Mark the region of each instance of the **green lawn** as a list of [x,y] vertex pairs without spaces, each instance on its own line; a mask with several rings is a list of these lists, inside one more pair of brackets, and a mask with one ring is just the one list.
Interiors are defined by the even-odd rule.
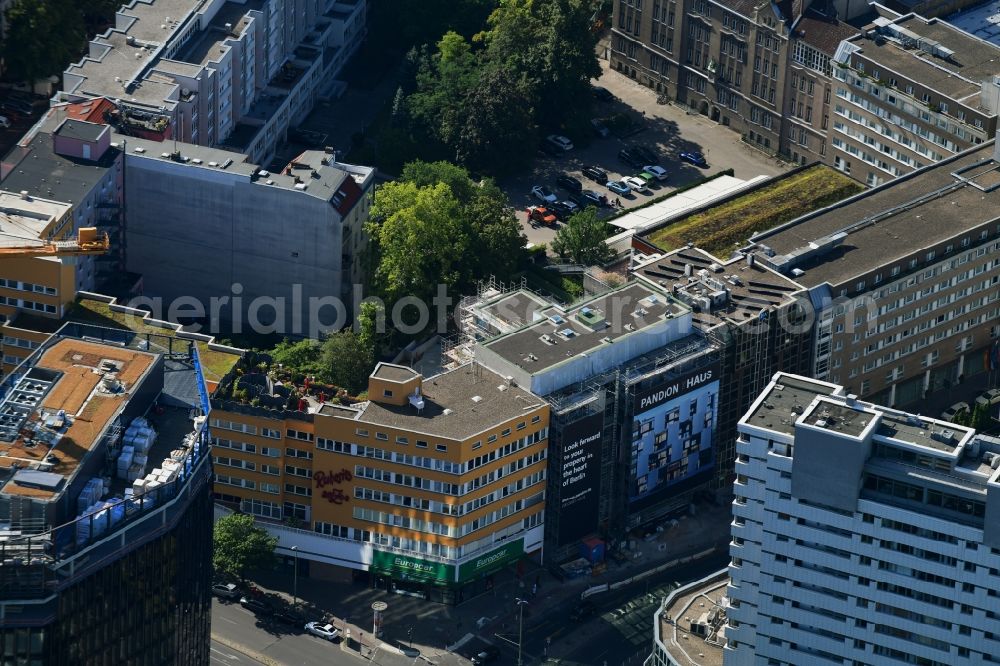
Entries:
[[723,259],[753,235],[853,195],[865,188],[860,184],[826,165],[818,165],[777,181],[723,204],[678,220],[649,234],[647,240],[665,251],[670,251],[691,243]]

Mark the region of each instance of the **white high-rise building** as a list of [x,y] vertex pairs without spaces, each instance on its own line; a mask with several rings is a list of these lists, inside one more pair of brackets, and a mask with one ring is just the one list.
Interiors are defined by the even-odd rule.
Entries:
[[972,429],[862,402],[835,384],[779,373],[739,422],[727,609],[725,666],[802,666],[808,664],[953,666],[1000,662],[1000,439],[979,435]]
[[171,139],[208,147],[221,147],[247,154],[253,162],[268,163],[289,129],[297,127],[312,110],[316,98],[345,85],[337,79],[348,59],[356,52],[366,33],[367,0],[126,0],[115,16],[115,25],[91,40],[87,54],[64,71],[62,90],[51,99],[52,107],[104,97],[115,104],[114,120],[130,135],[161,141]]

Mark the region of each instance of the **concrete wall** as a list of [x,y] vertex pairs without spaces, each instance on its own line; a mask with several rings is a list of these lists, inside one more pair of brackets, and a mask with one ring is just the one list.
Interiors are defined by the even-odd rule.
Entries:
[[863,476],[862,471],[871,451],[871,426],[865,430],[869,435],[858,438],[848,436],[838,432],[800,422],[795,425],[794,453],[792,466],[791,493],[793,497],[851,512],[856,510]]
[[[277,304],[289,335],[306,335],[309,329],[292,330],[294,285],[301,285],[301,315],[305,324],[309,297],[341,296],[341,227],[334,209],[326,202],[308,194],[250,181],[248,176],[129,154],[126,165],[128,222],[128,269],[143,273],[147,292],[170,300],[183,296],[198,298],[208,309],[211,297],[233,297],[235,284],[242,300],[241,315],[245,315],[256,297],[284,298],[286,302]],[[270,308],[264,308],[259,319],[268,323],[272,318]],[[220,311],[222,320],[231,318],[229,301]],[[325,310],[327,323],[333,320],[333,310]],[[165,309],[160,316],[170,316]]]

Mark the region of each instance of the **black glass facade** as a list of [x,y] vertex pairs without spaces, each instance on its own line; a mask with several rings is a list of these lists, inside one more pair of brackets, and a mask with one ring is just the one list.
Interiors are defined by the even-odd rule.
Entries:
[[9,624],[0,623],[0,666],[114,666],[209,665],[211,595],[212,504],[209,484],[201,480],[201,487],[192,492],[186,505],[173,515],[167,512],[166,531],[108,563],[93,573],[59,591],[48,620],[35,617],[9,617]]

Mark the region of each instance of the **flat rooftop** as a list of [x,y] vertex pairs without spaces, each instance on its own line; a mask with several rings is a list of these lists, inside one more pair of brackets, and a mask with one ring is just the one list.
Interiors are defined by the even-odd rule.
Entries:
[[970,428],[915,415],[880,410],[882,417],[876,435],[927,448],[937,452],[952,453],[963,440],[973,432]]
[[1000,180],[1000,164],[993,161],[993,140],[980,146],[891,182],[886,186],[867,191],[849,200],[798,218],[785,225],[756,235],[751,241],[774,251],[777,261],[784,255],[808,249],[809,245],[843,230],[848,235],[828,252],[793,265],[805,272],[794,277],[796,282],[810,288],[825,283],[835,286],[847,283],[880,267],[887,267],[923,249],[960,236],[995,218],[1000,201],[1000,189],[989,189]]
[[[781,306],[793,300],[791,294],[802,291],[802,286],[755,261],[752,265],[742,257],[724,261],[698,248],[684,248],[644,262],[631,270],[634,274],[657,285],[694,308],[693,322],[704,330],[727,322],[740,324],[756,320],[762,310]],[[704,307],[706,297],[712,306]]]
[[481,312],[494,320],[501,325],[512,328],[517,328],[532,323],[542,316],[541,311],[551,306],[551,303],[529,292],[523,291],[516,291],[503,296],[481,308]]
[[1000,46],[1000,0],[992,0],[958,12],[945,18],[948,23],[974,36],[996,45]]
[[[36,365],[21,377],[0,403],[0,470],[36,470],[58,476],[63,483],[47,484],[43,487],[18,481],[16,474],[2,486],[1,493],[52,500],[71,481],[81,463],[96,446],[112,422],[131,399],[131,391],[148,373],[157,357],[148,353],[73,339],[61,339],[45,351]],[[105,371],[114,371],[119,383],[116,388],[108,389],[102,379]]]
[[669,297],[662,291],[640,282],[634,282],[626,286],[575,306],[568,310],[553,306],[540,311],[542,318],[520,329],[487,342],[483,345],[509,362],[529,372],[537,372],[588,351],[630,335],[638,334],[667,318],[687,314],[688,308]]
[[[246,155],[237,152],[192,144],[171,141],[163,142],[113,133],[111,141],[120,148],[124,147],[130,159],[140,157],[147,159],[176,162],[172,156],[175,144],[180,156],[181,162],[193,168],[199,167],[224,171],[245,176],[249,176],[258,170],[258,166],[246,161]],[[200,164],[196,160],[200,160]]]
[[13,163],[11,170],[0,183],[0,187],[10,192],[27,191],[31,196],[56,201],[79,204],[105,176],[120,153],[116,148],[109,148],[97,162],[58,154],[54,151],[52,134],[39,131],[26,146],[15,146],[5,159],[5,163]]
[[90,142],[97,141],[104,132],[108,129],[107,125],[73,119],[69,118],[62,123],[53,133],[54,135],[64,137],[77,139]]
[[123,4],[119,12],[134,19],[128,29],[128,33],[141,40],[157,43],[166,43],[187,16],[207,3],[206,0],[132,0]]
[[808,212],[817,210],[848,197],[864,189],[862,185],[832,167],[821,164],[815,164],[760,181],[755,181],[732,196],[691,209],[643,232],[642,239],[665,252],[692,244],[718,256],[727,257],[755,234],[792,220]]
[[[721,572],[701,584],[680,589],[671,596],[658,614],[660,639],[670,656],[681,666],[722,666],[725,641],[725,604],[724,599],[729,581],[728,573]],[[691,623],[712,619],[716,625],[707,637],[691,633]]]
[[[91,41],[91,52],[95,55],[85,57],[65,70],[66,74],[82,77],[82,82],[65,91],[77,95],[116,98],[129,102],[155,107],[172,105],[179,91],[178,84],[161,75],[151,74],[138,81],[134,81],[145,68],[155,63],[153,56],[156,46],[145,48],[128,44],[129,34],[113,30]],[[165,39],[170,29],[156,35],[160,40]],[[141,0],[135,0],[136,5],[146,4]],[[155,4],[160,4],[160,0],[156,0]]]
[[421,390],[424,406],[419,412],[413,405],[395,406],[369,401],[359,411],[357,420],[361,422],[456,440],[466,439],[504,422],[527,414],[531,410],[544,406],[545,402],[531,393],[515,386],[506,386],[506,379],[478,364],[470,363],[423,381]]
[[45,233],[55,219],[60,218],[70,210],[71,206],[64,203],[33,198],[25,200],[17,192],[0,191],[0,247],[20,246],[44,240]]
[[[862,49],[860,55],[887,69],[885,76],[896,74],[926,86],[958,101],[979,93],[982,80],[998,74],[997,62],[1000,62],[1000,48],[938,19],[927,19],[914,15],[907,15],[891,22],[882,33],[886,38],[877,41],[861,34],[850,40]],[[911,46],[904,48],[904,43],[893,34],[894,27],[901,28],[927,42],[936,42],[955,54],[948,58]]]
[[840,401],[820,398],[803,416],[802,421],[807,424],[844,434],[856,438],[860,437],[872,419],[876,418],[876,413],[862,403],[856,402],[856,408],[852,408]]
[[420,375],[416,371],[408,367],[389,363],[379,362],[372,374],[374,377],[389,381],[402,383],[410,380]]
[[244,4],[233,2],[225,2],[199,36],[193,39],[175,58],[180,61],[202,65],[217,61],[228,48],[223,45],[226,40],[239,36],[253,20],[247,13],[251,10],[260,10],[264,4],[263,0],[254,0]]
[[795,422],[798,418],[817,396],[833,395],[838,389],[824,383],[781,373],[767,389],[762,400],[756,403],[755,409],[744,416],[740,422],[788,435],[795,435]]

